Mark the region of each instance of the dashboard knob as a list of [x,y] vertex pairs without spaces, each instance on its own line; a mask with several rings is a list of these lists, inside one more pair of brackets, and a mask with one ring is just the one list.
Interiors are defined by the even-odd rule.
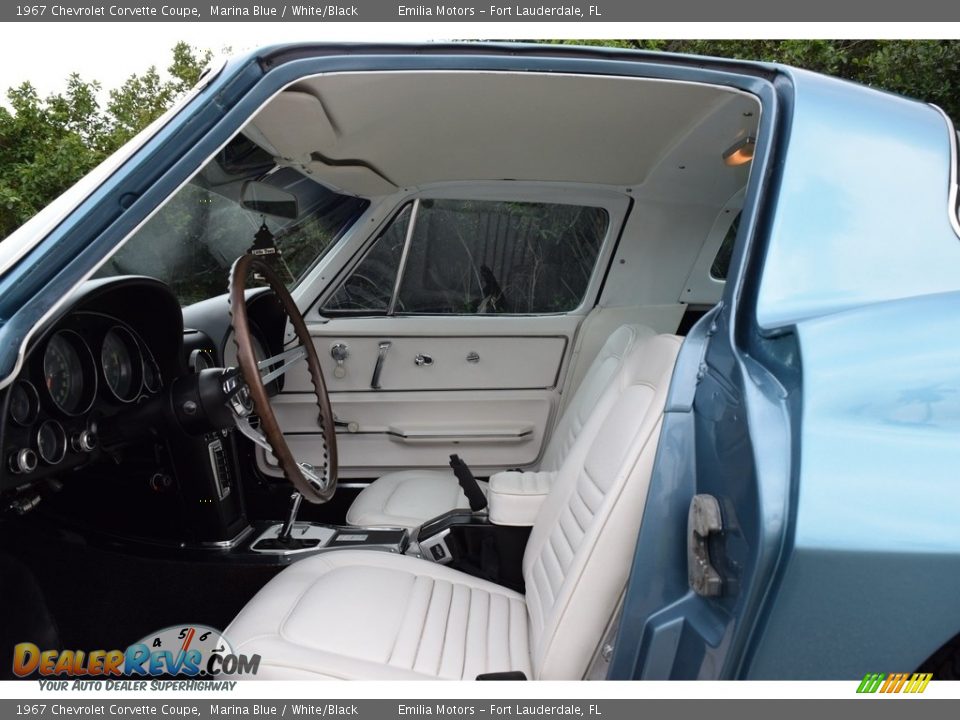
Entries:
[[79,432],[72,437],[71,444],[74,450],[78,452],[91,452],[97,447],[97,437],[96,433],[89,429]]
[[9,458],[9,467],[12,472],[18,474],[28,474],[32,472],[36,469],[38,462],[36,453],[32,449],[24,448],[12,453]]

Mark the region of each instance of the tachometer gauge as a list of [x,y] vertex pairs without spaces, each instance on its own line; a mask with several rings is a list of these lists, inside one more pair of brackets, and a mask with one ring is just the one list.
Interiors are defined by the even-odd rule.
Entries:
[[40,425],[37,434],[37,449],[39,457],[46,463],[52,465],[59,463],[63,458],[66,452],[67,437],[63,428],[56,420],[47,420]]
[[9,413],[13,422],[21,426],[27,426],[36,420],[39,406],[39,398],[36,389],[27,380],[20,380],[12,387],[9,408]]
[[101,366],[106,384],[115,397],[123,402],[131,402],[139,396],[143,377],[143,365],[138,344],[133,335],[123,327],[117,326],[110,329],[104,338],[100,354]]
[[91,353],[87,345],[77,333],[70,331],[60,331],[54,335],[48,343],[43,356],[43,367],[46,389],[50,398],[59,410],[69,415],[77,415],[87,410],[93,401],[96,390],[96,374]]

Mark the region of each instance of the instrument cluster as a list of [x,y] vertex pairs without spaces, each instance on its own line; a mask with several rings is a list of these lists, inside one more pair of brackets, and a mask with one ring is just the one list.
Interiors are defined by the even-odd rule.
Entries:
[[76,312],[33,349],[20,376],[10,389],[6,411],[5,462],[9,473],[28,479],[82,464],[99,447],[98,422],[163,389],[161,371],[149,347],[135,330],[125,323],[108,315],[90,312]]

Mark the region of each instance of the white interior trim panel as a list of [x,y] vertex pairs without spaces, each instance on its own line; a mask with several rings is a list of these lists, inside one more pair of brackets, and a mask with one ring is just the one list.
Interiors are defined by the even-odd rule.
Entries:
[[[356,424],[356,433],[340,428],[337,435],[341,477],[376,477],[389,471],[410,467],[447,468],[450,453],[459,453],[474,470],[486,473],[490,470],[529,466],[539,459],[545,431],[554,405],[554,392],[546,390],[526,391],[440,392],[413,392],[402,395],[379,392],[330,394],[333,408],[339,420]],[[318,440],[316,407],[305,395],[285,393],[273,399],[273,407],[291,450],[297,459],[315,464],[322,464],[322,447]],[[262,452],[258,454],[259,469],[271,475],[279,475],[274,462],[266,462]]]
[[[564,336],[530,337],[412,337],[330,335],[313,339],[330,393],[353,391],[397,391],[530,389],[551,388],[556,386],[567,342]],[[284,392],[310,392],[311,386],[305,364],[288,372]],[[330,350],[338,345],[345,346],[348,354],[339,367]],[[380,371],[374,384],[374,374],[379,363]]]

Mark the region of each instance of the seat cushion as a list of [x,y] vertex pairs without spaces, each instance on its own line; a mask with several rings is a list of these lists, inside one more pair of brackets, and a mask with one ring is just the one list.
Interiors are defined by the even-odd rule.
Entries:
[[[383,476],[360,492],[347,512],[346,520],[348,524],[356,526],[384,526],[413,528],[432,518],[458,508],[469,509],[469,503],[452,471],[413,470],[391,473]],[[487,483],[480,481],[479,486],[486,495]]]
[[321,554],[299,561],[276,576],[249,603],[224,633],[236,652],[262,655],[257,679],[470,679],[487,672],[521,671],[531,677],[526,606],[522,595],[494,584],[423,560],[389,553],[366,550],[344,550]]

